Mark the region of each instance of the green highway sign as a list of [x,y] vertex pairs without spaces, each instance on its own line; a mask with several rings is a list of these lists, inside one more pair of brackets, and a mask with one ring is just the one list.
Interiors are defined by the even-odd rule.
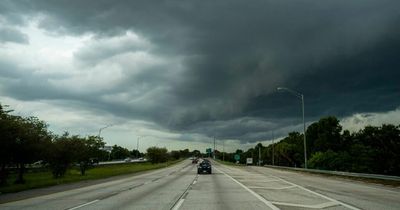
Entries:
[[234,157],[235,160],[238,161],[240,160],[240,155],[239,154],[235,154]]
[[212,153],[212,149],[211,148],[207,148],[206,151],[207,154],[211,154]]

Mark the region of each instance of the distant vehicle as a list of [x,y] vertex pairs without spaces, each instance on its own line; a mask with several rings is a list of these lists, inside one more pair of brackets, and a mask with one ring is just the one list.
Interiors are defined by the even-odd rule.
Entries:
[[39,160],[39,161],[33,163],[32,165],[35,166],[39,166],[43,165],[44,161],[43,160]]
[[201,162],[198,166],[198,174],[206,173],[210,174],[212,173],[212,169],[211,164],[209,161],[205,161],[205,160]]
[[142,157],[138,159],[141,161],[146,160]]
[[198,159],[193,159],[192,162],[192,164],[197,164],[198,163]]
[[90,158],[89,163],[89,165],[99,165],[99,160],[96,158]]
[[124,162],[131,162],[133,160],[131,158],[128,158],[124,159]]
[[44,162],[46,161],[40,160],[38,161],[33,163],[29,166],[35,168],[44,167],[48,165],[48,163]]
[[202,159],[204,160],[201,162],[206,162],[210,163],[210,160],[206,159]]
[[253,163],[253,158],[247,158],[246,161],[247,166],[248,165],[252,165]]

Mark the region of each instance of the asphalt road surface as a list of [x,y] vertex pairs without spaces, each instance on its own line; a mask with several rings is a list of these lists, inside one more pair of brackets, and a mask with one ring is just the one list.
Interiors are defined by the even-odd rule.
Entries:
[[285,171],[260,167],[235,167],[223,165],[213,162],[213,174],[197,175],[196,165],[187,160],[174,166],[103,183],[13,202],[1,204],[0,209],[109,209],[186,209],[190,210],[201,209],[211,210],[216,209],[300,209],[400,209],[400,188],[390,187],[339,178]]

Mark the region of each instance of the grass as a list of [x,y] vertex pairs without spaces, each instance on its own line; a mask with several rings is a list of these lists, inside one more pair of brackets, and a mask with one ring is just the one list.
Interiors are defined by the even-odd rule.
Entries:
[[243,164],[237,164],[232,162],[224,161],[216,159],[215,160],[216,162],[227,165],[236,166],[243,166]]
[[51,171],[36,172],[28,173],[24,174],[25,184],[15,184],[13,183],[17,175],[12,175],[7,179],[8,183],[4,186],[0,186],[0,194],[17,192],[32,189],[63,184],[76,182],[88,180],[94,180],[99,179],[106,178],[119,175],[130,174],[144,171],[157,169],[165,167],[168,165],[174,164],[179,162],[182,160],[176,160],[174,161],[170,161],[166,163],[153,164],[149,163],[127,163],[123,164],[107,165],[97,166],[86,171],[86,175],[82,176],[80,175],[80,171],[77,169],[69,169],[64,177],[58,179],[54,179],[52,175]]

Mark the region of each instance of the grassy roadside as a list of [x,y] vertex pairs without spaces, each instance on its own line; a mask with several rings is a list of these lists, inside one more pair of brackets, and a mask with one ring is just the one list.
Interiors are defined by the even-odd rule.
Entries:
[[215,159],[215,161],[221,164],[233,166],[243,166],[243,164],[238,164],[231,162],[219,160]]
[[162,168],[170,165],[175,164],[183,160],[184,159],[169,161],[166,163],[153,164],[149,163],[130,163],[110,165],[97,166],[88,170],[87,171],[85,176],[81,176],[79,170],[75,169],[69,169],[63,178],[55,179],[52,176],[51,171],[39,172],[31,173],[27,173],[24,177],[26,181],[25,184],[13,184],[14,179],[15,181],[15,176],[10,176],[8,180],[9,184],[0,187],[0,195],[2,194],[23,191],[25,190],[38,188],[57,185],[76,182],[88,180],[93,180],[111,177],[114,176],[134,173]]
[[345,179],[351,181],[365,182],[368,183],[384,185],[394,187],[400,187],[400,183],[399,181],[389,180],[378,179],[361,177],[355,177],[343,175],[339,175],[320,173],[316,172],[304,171],[296,171],[288,169],[277,169],[279,170],[283,170],[287,171],[300,173],[318,176],[325,177],[329,177],[339,179]]

